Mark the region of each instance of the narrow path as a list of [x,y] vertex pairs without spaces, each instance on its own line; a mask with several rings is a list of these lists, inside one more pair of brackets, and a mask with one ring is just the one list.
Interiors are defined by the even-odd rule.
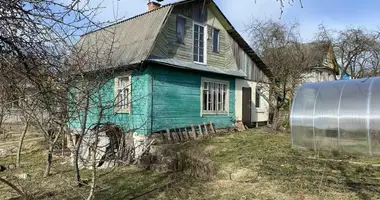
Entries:
[[[0,143],[0,148],[9,146],[14,145],[18,145],[18,142],[20,141],[12,141],[8,142]],[[39,141],[44,140],[44,137],[38,137],[34,138],[26,139],[25,138],[24,143],[35,141]]]

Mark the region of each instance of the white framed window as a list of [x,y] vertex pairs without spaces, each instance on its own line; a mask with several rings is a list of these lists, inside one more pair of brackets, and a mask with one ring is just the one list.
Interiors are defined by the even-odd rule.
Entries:
[[206,64],[206,42],[205,42],[207,37],[206,34],[206,26],[195,22],[193,24],[193,61],[196,63],[202,64]]
[[229,110],[229,82],[220,80],[206,78],[202,78],[201,81],[201,116],[205,114],[228,114]]
[[130,113],[131,109],[131,76],[129,73],[128,75],[120,76],[116,78],[115,79],[115,104],[114,102],[115,108],[115,112],[118,113]]

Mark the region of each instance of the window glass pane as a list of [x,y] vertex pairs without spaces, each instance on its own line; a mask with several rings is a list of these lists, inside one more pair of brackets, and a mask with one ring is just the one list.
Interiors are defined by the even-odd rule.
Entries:
[[198,62],[198,57],[195,53],[193,56],[193,60],[197,62]]
[[219,52],[219,31],[218,29],[214,29],[213,34],[213,52]]
[[[194,55],[198,56],[198,48],[194,48],[194,53],[193,51]],[[194,61],[196,61],[195,59]]]
[[203,108],[201,109],[206,110],[207,110],[207,92],[209,91],[205,90],[203,92]]
[[199,27],[199,31],[202,35],[204,31],[204,27],[200,26]]
[[177,17],[177,25],[176,32],[177,38],[177,42],[183,43],[184,42],[185,26],[185,19],[181,17]]
[[200,48],[199,51],[200,56],[202,56],[203,58],[204,52],[203,48]]
[[256,108],[259,108],[260,106],[260,95],[259,94],[260,90],[259,88],[256,92],[255,100],[256,104]]
[[201,54],[199,57],[199,61],[197,62],[203,63],[204,61],[203,56]]
[[209,85],[209,92],[210,90],[209,94],[210,92],[209,97],[209,103],[210,101],[209,106],[209,110],[213,110],[213,103],[214,105],[213,98],[214,100],[213,96],[213,92],[214,92],[213,86],[214,84],[210,82]]

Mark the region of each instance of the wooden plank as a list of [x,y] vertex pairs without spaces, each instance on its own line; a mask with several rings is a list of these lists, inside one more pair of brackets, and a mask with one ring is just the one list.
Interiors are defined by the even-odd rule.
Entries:
[[190,134],[188,129],[187,128],[186,126],[184,129],[184,134],[186,134],[186,135],[189,140],[193,139]]
[[179,142],[180,140],[179,136],[175,128],[173,129],[172,130],[171,134],[175,142]]
[[181,128],[177,128],[175,129],[178,136],[180,142],[181,141],[182,143],[182,141],[186,141],[185,140],[183,137],[181,130]]
[[216,134],[216,131],[213,123],[211,121],[210,123],[210,128],[212,133],[215,134]]
[[168,140],[169,141],[175,142],[174,141],[172,135],[170,134],[170,130],[168,129],[166,129],[166,137]]
[[200,124],[198,125],[199,129],[199,136],[204,136],[201,125]]
[[180,127],[179,131],[184,141],[187,141],[188,140],[187,133],[181,128]]
[[197,135],[196,130],[193,124],[191,126],[192,131],[191,129],[191,136],[193,139],[197,138]]
[[205,135],[207,135],[208,137],[209,133],[208,131],[207,124],[206,123],[203,124],[205,131]]
[[162,138],[164,142],[167,142],[168,140],[166,137],[165,133],[162,131],[160,131],[159,134],[161,134]]

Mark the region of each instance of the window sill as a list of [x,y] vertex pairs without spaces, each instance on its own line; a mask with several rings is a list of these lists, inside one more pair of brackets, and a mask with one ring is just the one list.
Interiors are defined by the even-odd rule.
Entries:
[[265,112],[264,109],[260,108],[255,108],[257,114],[258,113],[264,113]]
[[198,61],[193,61],[195,64],[204,65],[204,66],[208,64],[205,63],[197,62]]
[[202,112],[201,116],[208,115],[226,115],[227,117],[228,113],[229,112]]
[[115,108],[114,113],[117,114],[129,114],[130,112],[130,110],[116,110]]

